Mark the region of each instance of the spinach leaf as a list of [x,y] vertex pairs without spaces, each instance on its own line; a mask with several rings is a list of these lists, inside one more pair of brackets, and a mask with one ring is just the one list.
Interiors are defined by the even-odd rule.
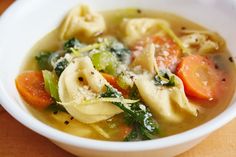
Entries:
[[175,80],[175,76],[173,75],[171,75],[167,72],[163,72],[164,71],[160,72],[161,73],[155,75],[154,77],[154,81],[155,85],[160,86],[160,85],[164,86],[171,87],[176,85]]
[[[115,105],[124,111],[125,116],[125,120],[128,125],[137,126],[135,127],[139,130],[142,140],[151,139],[158,134],[158,125],[156,121],[154,120],[150,111],[146,106],[139,102],[132,104],[129,106],[128,107],[123,104],[119,102],[113,102],[114,106]],[[105,97],[122,98],[122,95],[117,90],[110,86],[107,86],[106,84],[106,92],[101,94],[101,97]]]
[[67,53],[71,53],[72,52],[71,48],[79,48],[84,46],[84,44],[80,43],[80,41],[78,39],[74,38],[67,40],[64,44],[63,48],[66,54]]
[[116,55],[117,60],[125,64],[129,64],[131,57],[131,53],[129,49],[122,43],[117,40],[118,39],[111,37],[107,37],[109,38],[104,38],[100,39],[99,43],[104,43],[105,47],[105,50],[111,52],[115,57]]
[[65,58],[63,59],[57,63],[55,69],[54,69],[57,76],[59,77],[63,71],[64,71],[67,66],[68,66],[69,63]]
[[54,112],[60,112],[58,111],[62,112],[66,112],[67,113],[66,109],[61,105],[55,102],[54,103],[48,106],[46,110]]
[[130,52],[131,51],[127,48],[120,42],[116,40],[113,40],[110,46],[110,51],[114,54],[115,54],[119,61],[123,63],[128,62],[126,61],[130,61],[130,56],[131,58]]
[[40,52],[39,55],[38,54],[35,58],[37,62],[40,69],[41,70],[47,70],[51,71],[53,68],[50,61],[50,57],[52,53],[53,52],[49,52],[45,51],[46,52]]

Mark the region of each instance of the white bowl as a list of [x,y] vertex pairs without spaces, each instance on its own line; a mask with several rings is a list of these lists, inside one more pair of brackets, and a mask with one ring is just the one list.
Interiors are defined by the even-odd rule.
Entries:
[[150,0],[146,1],[142,0],[118,0],[65,0],[43,0],[25,1],[21,0],[14,3],[4,14],[0,20],[0,99],[3,106],[13,117],[26,126],[36,132],[46,137],[62,148],[76,155],[85,156],[95,156],[99,157],[106,156],[111,156],[116,157],[121,156],[133,156],[137,157],[144,156],[156,156],[167,157],[176,155],[189,149],[198,143],[210,133],[227,123],[236,116],[236,108],[235,97],[225,111],[210,121],[200,126],[188,131],[172,136],[154,140],[138,142],[131,142],[127,143],[121,142],[110,142],[87,139],[71,135],[60,131],[50,127],[33,117],[23,104],[16,89],[14,81],[17,75],[27,53],[36,42],[53,29],[56,28],[68,10],[79,3],[83,3],[87,4],[96,10],[103,10],[130,7],[135,7],[156,10],[162,10],[175,13],[198,23],[210,29],[218,32],[224,37],[234,57],[236,54],[236,30],[236,1],[232,0],[177,0]]

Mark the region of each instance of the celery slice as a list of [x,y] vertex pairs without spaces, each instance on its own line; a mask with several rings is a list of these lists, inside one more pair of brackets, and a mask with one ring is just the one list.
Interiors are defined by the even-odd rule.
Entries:
[[44,70],[42,71],[45,85],[45,88],[48,93],[50,93],[51,97],[53,97],[56,101],[60,101],[58,91],[58,80],[55,74],[47,70]]

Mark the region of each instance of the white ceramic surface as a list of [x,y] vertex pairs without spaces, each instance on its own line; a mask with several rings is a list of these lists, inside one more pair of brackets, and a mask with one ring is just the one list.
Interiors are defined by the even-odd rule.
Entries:
[[137,157],[144,156],[153,156],[170,157],[185,151],[198,143],[210,133],[228,122],[236,116],[236,107],[235,98],[226,110],[212,120],[196,128],[174,136],[149,141],[122,143],[124,142],[111,142],[99,141],[77,137],[67,134],[46,125],[39,121],[30,114],[24,106],[15,88],[14,80],[17,74],[25,56],[32,46],[41,38],[53,29],[57,27],[63,17],[70,8],[80,3],[84,3],[89,5],[95,10],[103,10],[130,7],[135,7],[155,10],[162,10],[178,14],[218,32],[224,37],[233,56],[236,56],[236,1],[234,0],[144,0],[108,0],[33,0],[19,0],[8,9],[0,19],[0,97],[0,102],[7,111],[20,122],[34,131],[50,139],[55,143],[64,149],[74,154],[82,156],[95,156],[99,157],[106,156],[133,156]]

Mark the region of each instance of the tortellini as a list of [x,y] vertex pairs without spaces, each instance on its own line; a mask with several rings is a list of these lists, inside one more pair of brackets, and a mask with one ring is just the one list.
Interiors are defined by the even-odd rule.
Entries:
[[100,121],[105,120],[113,116],[122,112],[119,108],[112,104],[108,102],[95,102],[88,104],[84,104],[81,102],[88,100],[95,99],[98,93],[99,94],[105,90],[105,84],[109,84],[98,71],[94,69],[91,59],[88,57],[83,57],[81,58],[77,58],[73,60],[63,72],[60,77],[59,82],[59,96],[62,102],[62,104],[69,113],[71,115],[76,119],[84,123],[94,123]]
[[131,46],[138,40],[144,37],[145,36],[154,34],[159,33],[163,33],[159,26],[162,25],[163,25],[166,27],[170,27],[168,22],[164,20],[160,19],[150,18],[134,18],[132,19],[124,19],[124,20],[121,26],[124,31],[124,41],[127,45]]
[[81,36],[87,38],[91,37],[96,36],[104,32],[106,28],[105,20],[104,20],[103,16],[95,12],[92,12],[89,8],[89,7],[85,5],[81,5],[81,6],[75,8],[70,11],[68,15],[63,22],[60,28],[60,37],[63,41],[64,40],[74,37],[81,38]]
[[189,52],[192,53],[196,53],[203,54],[210,53],[219,49],[219,46],[217,42],[209,38],[209,35],[205,33],[197,32],[198,31],[187,34],[181,37],[181,39],[183,43],[184,47],[186,47]]
[[181,122],[184,118],[187,112],[188,113],[189,113],[193,115],[193,116],[197,116],[197,110],[193,105],[189,103],[187,98],[184,92],[184,89],[182,81],[176,76],[174,74],[175,78],[176,86],[172,87],[156,86],[154,82],[150,76],[143,74],[138,77],[135,81],[135,83],[142,98],[146,105],[150,107],[151,110],[156,117],[162,118],[167,121],[170,122]]
[[136,57],[132,64],[132,66],[141,66],[142,68],[143,69],[153,74],[155,73],[156,62],[155,55],[155,46],[154,44],[150,44],[146,46],[144,50],[140,55]]

